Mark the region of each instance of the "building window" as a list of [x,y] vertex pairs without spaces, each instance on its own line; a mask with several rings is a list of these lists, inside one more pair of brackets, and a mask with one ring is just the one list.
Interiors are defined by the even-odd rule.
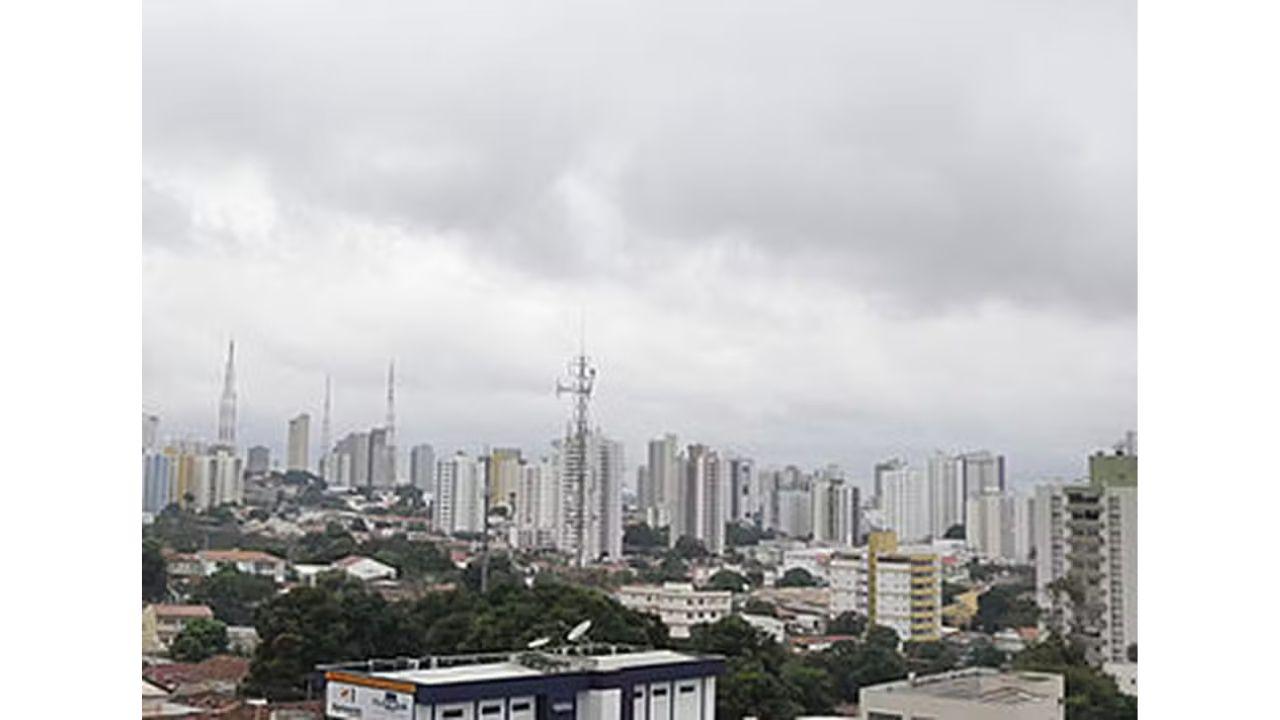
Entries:
[[461,718],[465,712],[461,709],[442,710],[441,717],[447,720],[451,720],[455,718]]
[[517,712],[521,712],[528,711],[531,706],[529,702],[520,702],[511,704],[511,710],[513,713]]
[[501,705],[495,704],[491,704],[489,705],[485,705],[481,707],[481,714],[486,715],[499,714],[501,711]]

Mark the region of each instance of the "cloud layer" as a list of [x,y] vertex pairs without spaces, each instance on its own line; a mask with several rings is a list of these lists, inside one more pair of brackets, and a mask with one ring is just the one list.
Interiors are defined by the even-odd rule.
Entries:
[[639,458],[644,438],[665,430],[750,452],[769,462],[842,463],[861,478],[883,453],[986,446],[1006,452],[1019,479],[1080,472],[1083,454],[1135,422],[1134,8],[1124,2],[692,3],[661,13],[637,3],[472,4],[388,2],[144,3],[144,399],[175,433],[208,433],[215,417],[221,355],[228,336],[238,338],[244,439],[281,448],[288,415],[318,410],[325,372],[335,376],[335,432],[380,421],[386,360],[398,359],[401,442],[429,441],[444,449],[518,442],[535,452],[561,428],[566,408],[549,393],[587,315],[589,350],[602,369],[596,418]]

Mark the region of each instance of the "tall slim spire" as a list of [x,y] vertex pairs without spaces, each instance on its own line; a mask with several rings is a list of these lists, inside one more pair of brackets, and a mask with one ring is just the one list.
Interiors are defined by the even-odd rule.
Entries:
[[397,468],[397,454],[396,445],[394,397],[395,381],[395,371],[394,360],[390,360],[387,380],[386,413],[386,438],[388,461],[388,470],[389,478],[393,484],[398,483]]
[[234,449],[236,440],[236,402],[234,356],[234,342],[232,338],[229,347],[224,377],[224,385],[220,403],[218,429],[218,443]]
[[322,420],[320,448],[322,457],[328,454],[331,450],[331,381],[330,376],[326,373],[325,382],[325,391]]

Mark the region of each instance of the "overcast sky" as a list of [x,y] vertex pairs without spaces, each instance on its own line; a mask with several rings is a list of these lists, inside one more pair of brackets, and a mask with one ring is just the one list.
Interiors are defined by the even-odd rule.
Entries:
[[143,2],[143,401],[169,435],[213,436],[227,340],[236,339],[241,443],[283,449],[287,418],[308,410],[318,431],[325,373],[334,383],[334,436],[383,421],[386,363],[397,360],[400,445],[431,441],[439,452],[518,444],[536,456],[563,428],[569,407],[552,392],[585,322],[588,351],[600,369],[594,420],[628,444],[628,474],[642,458],[644,440],[663,431],[752,455],[766,463],[841,464],[864,482],[876,458],[982,447],[1005,453],[1015,481],[1083,474],[1085,455],[1136,424],[1135,9],[1132,2],[1071,0],[710,3],[516,2],[219,2]]

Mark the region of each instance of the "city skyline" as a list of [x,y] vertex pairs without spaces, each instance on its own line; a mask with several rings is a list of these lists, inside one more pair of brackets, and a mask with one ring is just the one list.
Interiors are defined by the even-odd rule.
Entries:
[[648,438],[666,432],[769,462],[843,466],[865,486],[872,464],[887,457],[987,448],[1009,456],[1011,482],[1082,475],[1079,448],[1103,447],[1136,422],[1133,7],[1111,3],[980,3],[923,8],[905,3],[786,10],[734,5],[734,34],[697,8],[632,23],[605,9],[575,8],[572,28],[554,13],[513,5],[500,25],[467,8],[366,7],[344,10],[342,22],[286,4],[217,11],[197,3],[151,5],[143,18],[143,406],[163,417],[165,431],[205,435],[216,413],[221,354],[236,337],[238,438],[283,452],[284,420],[303,412],[320,419],[324,375],[333,376],[333,436],[381,423],[385,362],[397,359],[397,445],[542,447],[562,432],[564,407],[551,395],[551,378],[578,343],[579,317],[585,310],[589,353],[602,371],[595,418],[636,457]]

